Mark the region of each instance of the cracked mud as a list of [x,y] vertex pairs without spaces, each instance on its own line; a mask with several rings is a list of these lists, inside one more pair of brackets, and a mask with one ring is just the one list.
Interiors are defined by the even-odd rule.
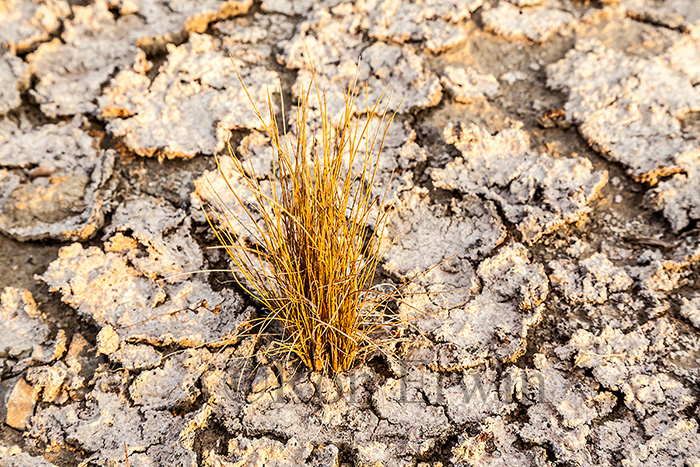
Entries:
[[[207,0],[195,2],[156,0],[11,0],[0,3],[0,423],[0,466],[126,466],[239,466],[700,466],[700,7],[696,0],[383,0],[373,1]],[[251,320],[265,313],[234,281],[201,206],[232,217],[234,234],[246,237],[251,221],[231,195],[216,163],[250,206],[251,198],[227,153],[227,142],[267,188],[274,185],[273,152],[238,78],[237,71],[262,111],[269,93],[291,116],[312,72],[309,56],[332,113],[343,109],[343,88],[356,76],[373,103],[385,90],[387,112],[398,112],[384,143],[372,195],[386,195],[390,207],[382,240],[381,287],[402,287],[403,300],[390,311],[405,319],[391,357],[378,354],[352,370],[333,376],[309,372],[295,360],[260,354],[272,337],[246,335]]]

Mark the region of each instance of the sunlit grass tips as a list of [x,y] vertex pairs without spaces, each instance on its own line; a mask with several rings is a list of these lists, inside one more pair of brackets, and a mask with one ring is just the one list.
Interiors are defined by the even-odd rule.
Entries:
[[[271,96],[266,97],[270,120],[264,119],[251,97],[251,102],[269,138],[274,154],[271,173],[257,174],[252,161],[239,159],[229,144],[230,157],[240,177],[235,183],[225,182],[238,204],[236,210],[245,212],[246,219],[234,216],[232,207],[223,205],[222,198],[213,192],[220,205],[208,215],[209,222],[233,263],[233,272],[242,287],[260,302],[266,310],[257,327],[261,333],[277,322],[283,331],[276,344],[277,352],[297,355],[312,370],[337,372],[345,370],[381,346],[381,335],[386,335],[383,329],[390,321],[384,312],[387,296],[372,287],[381,255],[378,248],[387,211],[385,207],[386,187],[379,197],[372,194],[385,137],[394,115],[380,110],[383,95],[372,105],[366,100],[367,109],[358,117],[356,107],[365,95],[354,80],[345,91],[344,109],[339,116],[329,115],[324,94],[319,88],[315,76],[302,93],[296,108],[293,128],[288,130],[283,111],[279,128]],[[313,91],[320,108],[312,110],[309,98]],[[219,173],[226,179],[226,174],[219,163]]]

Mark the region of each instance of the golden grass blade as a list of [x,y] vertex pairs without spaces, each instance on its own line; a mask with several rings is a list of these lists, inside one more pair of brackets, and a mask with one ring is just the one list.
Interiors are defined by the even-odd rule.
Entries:
[[[284,330],[276,350],[296,354],[304,364],[315,370],[344,371],[373,349],[383,352],[381,343],[375,341],[375,332],[397,320],[385,316],[383,304],[389,297],[372,289],[380,252],[378,236],[367,227],[374,222],[382,234],[386,225],[384,208],[388,187],[381,198],[372,194],[388,129],[396,114],[388,114],[388,106],[379,112],[386,88],[374,104],[370,105],[368,88],[364,122],[360,123],[355,110],[358,96],[356,75],[344,92],[345,106],[336,120],[330,115],[325,94],[318,82],[312,64],[312,80],[303,89],[297,106],[294,128],[288,128],[282,99],[282,129],[278,126],[272,97],[268,92],[266,105],[271,121],[265,120],[244,84],[236,67],[236,72],[255,111],[270,140],[273,151],[273,165],[268,177],[270,188],[262,187],[251,160],[246,164],[237,157],[229,144],[229,154],[240,179],[234,187],[217,159],[219,172],[249,223],[235,218],[234,211],[225,206],[220,196],[213,195],[221,213],[214,218],[205,212],[210,225],[235,266],[234,275],[240,286],[267,307],[269,313],[259,320],[261,332],[278,322]],[[319,101],[320,121],[309,127],[309,106],[312,89]],[[236,236],[234,226],[240,225],[252,244]],[[236,192],[240,184],[250,195]],[[371,126],[378,120],[376,130]]]

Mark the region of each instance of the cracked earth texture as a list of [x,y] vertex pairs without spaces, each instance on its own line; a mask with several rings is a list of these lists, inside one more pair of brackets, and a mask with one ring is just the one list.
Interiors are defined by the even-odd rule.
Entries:
[[[8,0],[0,3],[0,388],[0,466],[126,466],[235,466],[699,466],[700,460],[700,4],[695,0],[364,0],[360,2],[267,0]],[[221,197],[234,217],[242,215],[217,172],[215,156],[225,154],[227,139],[269,188],[272,152],[237,78],[233,59],[257,104],[280,91],[289,112],[311,76],[309,52],[332,113],[343,107],[343,88],[356,74],[372,102],[388,87],[388,110],[398,112],[387,138],[374,190],[391,200],[379,280],[388,288],[414,278],[393,310],[412,324],[398,327],[394,358],[379,355],[336,377],[307,371],[296,362],[261,354],[271,338],[244,336],[249,320],[264,313],[234,283],[200,206]],[[235,186],[243,185],[232,164],[224,158],[220,165]],[[245,224],[234,224],[235,233],[246,236]]]

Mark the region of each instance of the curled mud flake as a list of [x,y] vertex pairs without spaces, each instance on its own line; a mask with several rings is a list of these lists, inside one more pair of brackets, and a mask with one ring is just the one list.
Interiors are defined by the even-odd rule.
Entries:
[[28,56],[28,60],[38,81],[31,91],[32,96],[41,106],[42,112],[51,117],[95,112],[97,108],[95,100],[100,94],[102,85],[107,82],[115,70],[130,65],[135,57],[144,55],[133,43],[138,30],[143,26],[142,20],[134,15],[123,16],[116,20],[110,12],[105,1],[99,0],[85,7],[78,6],[74,7],[74,18],[67,22],[61,37],[41,45],[35,52]]
[[8,287],[3,289],[0,295],[0,322],[4,324],[0,328],[0,358],[4,359],[13,371],[20,371],[29,366],[53,361],[61,357],[66,349],[66,339],[64,331],[59,331],[57,336],[53,340],[46,318],[38,308],[30,292],[25,290]]
[[44,458],[32,456],[22,451],[18,445],[9,446],[0,445],[0,465],[7,467],[57,467],[57,466],[46,461]]
[[689,33],[696,38],[700,38],[700,10],[697,3],[693,0],[669,0],[665,1],[655,0],[620,0],[621,5],[625,8],[627,15],[633,18],[649,22],[653,24],[659,24],[670,28],[681,29]]
[[[113,118],[107,125],[108,130],[121,138],[126,145],[140,155],[164,158],[191,158],[199,154],[213,154],[223,150],[230,130],[260,128],[261,123],[251,106],[245,91],[238,80],[231,60],[221,48],[217,40],[208,35],[192,34],[188,42],[178,47],[168,45],[168,59],[160,68],[158,74],[152,82],[135,72],[127,70],[115,76],[99,103],[105,117],[123,116],[127,118]],[[254,100],[265,113],[267,108],[260,104],[265,101],[268,89],[271,93],[277,87],[278,75],[264,67],[250,66],[238,63],[239,71]]]
[[0,192],[0,231],[21,241],[46,239],[73,240],[89,238],[102,226],[105,214],[110,208],[109,201],[113,193],[115,180],[112,176],[114,157],[114,151],[96,149],[96,143],[81,127],[86,121],[80,116],[69,122],[34,127],[23,118],[18,125],[8,119],[0,120],[0,167],[0,176],[6,184]]
[[581,133],[593,147],[609,159],[623,164],[631,177],[655,185],[661,177],[674,175],[648,192],[645,199],[646,206],[662,212],[675,230],[679,231],[700,217],[700,200],[693,188],[699,180],[700,164],[700,146],[697,135],[692,129],[683,127],[681,121],[691,112],[700,110],[700,94],[694,86],[699,80],[698,68],[686,64],[698,62],[700,50],[695,40],[683,37],[662,54],[648,59],[632,57],[607,48],[595,39],[580,42],[560,61],[548,67],[548,86],[566,91],[570,94],[565,108],[568,119],[578,124]]
[[[74,307],[81,314],[95,321],[101,327],[112,326],[121,343],[127,340],[154,345],[170,345],[195,346],[204,345],[221,346],[233,339],[239,326],[247,320],[248,312],[243,312],[241,298],[231,291],[214,292],[203,278],[182,276],[172,282],[150,279],[158,274],[152,271],[141,272],[129,263],[128,253],[109,251],[109,246],[114,244],[108,242],[106,252],[97,247],[84,248],[79,244],[73,244],[60,250],[58,259],[52,263],[41,278],[50,286],[52,291],[59,291],[64,302]],[[149,260],[139,264],[143,267],[155,263],[154,256],[160,253],[150,250],[148,254]],[[116,342],[103,344],[110,350],[114,348]],[[210,306],[219,307],[220,312],[212,313]]]
[[482,5],[483,0],[456,1],[416,0],[403,1],[391,0],[384,0],[378,3],[373,1],[362,1],[357,3],[357,8],[368,16],[368,34],[375,39],[400,44],[404,44],[410,42],[423,44],[426,49],[434,53],[438,53],[462,43],[467,39],[466,33],[460,24],[467,20],[473,11]]
[[565,28],[574,26],[578,21],[575,15],[563,9],[561,3],[557,1],[548,1],[543,5],[530,8],[520,8],[511,3],[501,2],[494,8],[484,11],[482,15],[486,29],[503,36],[510,38],[525,37],[536,42],[544,42],[553,34]]
[[607,181],[607,172],[594,171],[591,162],[585,158],[557,159],[531,151],[528,134],[521,129],[521,124],[493,135],[475,125],[466,127],[461,124],[449,126],[445,131],[445,139],[461,152],[462,156],[441,169],[434,169],[431,175],[436,186],[445,189],[455,189],[468,194],[479,194],[499,204],[508,220],[516,225],[526,242],[531,243],[565,225],[576,221],[590,211],[589,203]]
[[22,59],[17,57],[9,51],[0,53],[0,116],[20,106],[21,104],[21,93],[26,90],[30,83],[31,74],[28,66]]
[[0,45],[4,45],[20,53],[28,51],[39,43],[48,39],[52,33],[58,31],[64,19],[70,15],[71,9],[68,2],[61,0],[6,0],[0,6]]
[[123,459],[125,447],[132,465],[181,465],[189,467],[197,465],[195,453],[183,447],[179,441],[179,435],[187,420],[182,417],[177,417],[166,411],[154,411],[131,406],[125,395],[126,381],[116,373],[98,373],[95,380],[95,388],[88,394],[84,403],[73,403],[60,407],[51,405],[38,411],[32,419],[32,427],[28,436],[56,449],[67,448],[67,443],[88,453],[86,461],[93,465],[107,466],[116,459]]
[[484,75],[470,67],[464,68],[460,67],[449,66],[444,69],[444,74],[441,78],[441,82],[448,93],[455,101],[462,103],[468,103],[474,100],[492,97],[498,93],[498,82],[496,78],[491,75]]
[[598,392],[596,384],[587,384],[558,369],[554,363],[549,361],[542,354],[536,354],[535,359],[535,368],[522,370],[511,366],[513,397],[529,407],[527,411],[528,421],[518,433],[525,442],[551,446],[557,462],[581,465],[592,465],[592,455],[588,445],[588,440],[595,421],[611,413],[617,402],[615,396],[609,392]]
[[224,467],[242,465],[253,467],[264,467],[268,466],[285,467],[334,467],[338,465],[339,459],[339,450],[334,444],[314,448],[313,444],[300,442],[294,438],[288,439],[285,443],[265,437],[253,439],[242,437],[237,437],[229,441],[227,455],[220,455],[210,450],[204,460],[204,466],[220,466]]

